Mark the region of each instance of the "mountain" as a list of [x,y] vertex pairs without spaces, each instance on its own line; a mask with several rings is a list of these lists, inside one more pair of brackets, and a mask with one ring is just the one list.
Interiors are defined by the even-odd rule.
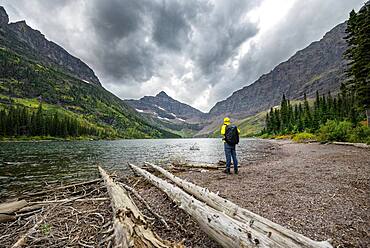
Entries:
[[321,40],[312,43],[307,47],[299,51],[285,62],[281,63],[270,72],[261,76],[259,79],[252,84],[234,92],[232,95],[225,100],[219,102],[211,109],[209,114],[213,118],[217,116],[230,115],[235,118],[239,119],[256,114],[280,103],[283,93],[290,99],[302,99],[305,92],[308,97],[313,97],[316,91],[323,93],[330,91],[334,93],[338,91],[342,82],[346,79],[345,72],[346,68],[346,62],[343,58],[343,54],[346,50],[347,46],[346,41],[343,39],[346,35],[346,23],[342,23],[333,28],[332,30],[325,34]]
[[125,100],[126,103],[130,105],[134,108],[139,112],[143,113],[150,114],[159,119],[171,121],[176,122],[196,122],[202,119],[206,114],[186,104],[180,102],[168,96],[164,91],[160,91],[156,96],[145,96],[138,100]]
[[59,113],[59,118],[66,116],[77,120],[90,128],[96,128],[96,130],[104,130],[108,137],[135,138],[152,138],[179,137],[179,136],[154,126],[147,122],[142,116],[120,99],[102,87],[93,70],[80,60],[74,57],[58,45],[45,39],[41,33],[29,27],[25,22],[9,23],[9,19],[3,7],[0,6],[0,110],[8,109],[18,105],[25,106],[35,113],[40,101],[46,117]]
[[27,25],[25,21],[21,21],[9,24],[9,18],[4,8],[0,5],[0,41],[2,46],[10,49],[17,53],[25,55],[30,59],[40,62],[45,65],[59,68],[59,69],[68,74],[90,83],[101,86],[100,81],[94,73],[92,69],[79,59],[71,55],[64,49],[53,42],[46,39],[44,35],[39,31],[33,29]]
[[135,109],[148,121],[153,125],[178,134],[184,137],[190,137],[199,131],[204,127],[203,123],[206,117],[206,114],[186,104],[180,102],[170,97],[163,90],[155,96],[145,96],[138,100],[125,100],[126,103]]

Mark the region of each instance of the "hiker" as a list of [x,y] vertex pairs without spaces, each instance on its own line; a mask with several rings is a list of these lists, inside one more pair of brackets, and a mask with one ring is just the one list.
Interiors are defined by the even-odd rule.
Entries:
[[221,128],[221,134],[223,137],[225,154],[226,158],[226,168],[224,172],[228,174],[230,174],[231,157],[232,157],[234,166],[234,173],[238,175],[238,161],[236,155],[236,146],[239,142],[239,137],[240,131],[235,125],[231,125],[230,121],[231,120],[227,117],[224,118],[224,123]]

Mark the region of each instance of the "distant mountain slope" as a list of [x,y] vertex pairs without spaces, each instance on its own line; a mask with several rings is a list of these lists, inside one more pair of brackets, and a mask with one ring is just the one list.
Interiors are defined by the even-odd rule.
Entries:
[[346,22],[338,25],[330,31],[319,41],[314,42],[304,49],[299,51],[289,59],[275,67],[270,73],[263,75],[256,81],[252,84],[234,92],[231,96],[215,105],[210,111],[210,117],[229,115],[239,119],[258,113],[280,103],[283,92],[290,99],[298,99],[302,98],[305,92],[310,98],[318,89],[321,93],[336,92],[345,78],[346,61],[342,57],[347,47],[346,42],[343,38],[345,37]]
[[125,100],[125,102],[135,108],[138,112],[147,113],[152,115],[160,119],[165,120],[171,121],[179,123],[184,122],[189,122],[200,121],[206,114],[188,105],[175,100],[169,96],[163,91],[162,91],[155,96],[145,96],[138,100]]
[[33,29],[27,25],[25,21],[21,21],[9,24],[9,18],[4,8],[0,5],[0,42],[3,47],[6,47],[20,54],[25,55],[30,59],[38,61],[46,65],[57,67],[66,73],[74,76],[80,79],[96,85],[101,85],[99,80],[91,68],[79,59],[71,55],[61,47],[53,42],[47,40],[41,32]]
[[[146,121],[133,109],[122,100],[100,86],[99,80],[95,77],[94,72],[79,60],[71,56],[63,49],[54,43],[50,43],[27,36],[27,34],[33,35],[39,33],[39,38],[44,36],[38,31],[28,31],[19,36],[13,32],[8,23],[8,18],[4,9],[0,6],[0,109],[7,109],[11,105],[23,105],[32,109],[40,101],[47,104],[47,109],[56,109],[60,113],[85,120],[91,124],[105,129],[119,137],[126,138],[151,138],[180,137],[172,133],[153,126]],[[56,48],[58,52],[49,54],[37,50],[45,45]],[[80,70],[87,72],[81,74],[79,70],[71,69],[73,65],[73,61],[85,68]],[[24,23],[20,25],[29,30],[33,30]],[[30,42],[24,42],[29,38]],[[92,79],[89,83],[87,79]]]
[[163,91],[162,91],[155,96],[145,96],[138,100],[125,100],[126,103],[134,108],[151,124],[158,127],[178,134],[184,137],[191,137],[204,127],[204,121],[207,114],[204,113],[188,105],[175,100],[169,96]]

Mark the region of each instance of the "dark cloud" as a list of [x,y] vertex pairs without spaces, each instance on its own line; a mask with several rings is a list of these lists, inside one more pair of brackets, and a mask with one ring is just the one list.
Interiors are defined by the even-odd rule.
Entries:
[[168,2],[163,2],[163,6],[160,6],[158,11],[154,13],[153,38],[156,43],[160,46],[175,50],[181,50],[184,44],[190,41],[188,36],[191,30],[190,25],[188,21],[189,16],[188,13],[193,11],[193,9],[187,9],[179,3],[175,1],[170,1]]
[[109,43],[114,42],[128,36],[132,33],[136,31],[142,26],[144,25],[143,21],[143,17],[145,14],[145,9],[146,1],[142,1],[138,0],[137,1],[125,0],[113,0],[101,1],[97,0],[92,2],[95,2],[89,6],[89,11],[91,19],[91,23],[100,37],[104,37],[103,41],[108,41]]
[[[274,4],[275,0],[124,0],[60,0],[56,1],[44,0],[14,0],[10,1],[0,0],[0,5],[4,5],[9,13],[11,21],[26,19],[28,24],[44,33],[46,37],[61,45],[74,55],[88,63],[96,72],[104,86],[122,98],[135,98],[165,90],[171,95],[205,111],[211,108],[216,102],[225,98],[234,91],[256,80],[261,74],[269,72],[275,66],[312,42],[319,39],[336,24],[345,20],[352,8],[358,9],[362,4],[362,0],[314,0],[302,1],[296,0],[285,16],[267,30],[261,29],[259,21],[252,20],[248,14],[263,4]],[[249,51],[241,53],[241,46],[249,45]],[[280,0],[282,5],[290,1]]]
[[260,1],[241,1],[220,1],[212,5],[204,15],[197,19],[197,23],[195,24],[197,28],[193,38],[194,44],[194,58],[200,68],[204,74],[210,74],[218,70],[220,66],[233,56],[240,45],[248,39],[253,37],[258,31],[256,23],[251,23],[245,16],[253,5]]

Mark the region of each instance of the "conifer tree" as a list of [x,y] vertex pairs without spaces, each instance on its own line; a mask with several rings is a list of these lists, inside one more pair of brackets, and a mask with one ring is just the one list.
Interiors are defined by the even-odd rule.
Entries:
[[349,68],[347,72],[349,80],[344,87],[353,92],[356,96],[358,105],[360,109],[365,110],[367,117],[367,123],[370,124],[370,2],[367,2],[360,10],[358,13],[352,10],[347,24],[347,35],[346,39],[348,44],[348,48],[345,54],[346,57],[349,61]]

